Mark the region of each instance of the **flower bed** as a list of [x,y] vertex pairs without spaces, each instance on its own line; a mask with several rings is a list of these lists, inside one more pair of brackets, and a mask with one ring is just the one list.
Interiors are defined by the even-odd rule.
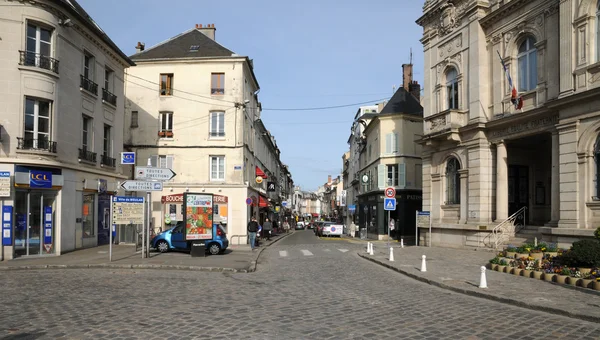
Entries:
[[555,244],[540,243],[536,245],[530,244],[525,244],[519,247],[509,246],[490,261],[490,269],[515,275],[544,280],[550,282],[588,288],[600,291],[600,240],[583,240],[574,243],[570,250],[557,249]]

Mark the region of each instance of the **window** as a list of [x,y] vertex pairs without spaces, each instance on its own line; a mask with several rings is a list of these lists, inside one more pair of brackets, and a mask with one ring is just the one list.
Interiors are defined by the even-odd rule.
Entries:
[[94,226],[95,208],[96,204],[95,199],[95,193],[83,193],[82,216],[83,237],[90,237],[95,235],[95,224]]
[[172,96],[173,94],[173,74],[161,74],[160,77],[160,95],[167,96]]
[[458,73],[455,68],[451,68],[447,71],[446,76],[447,102],[447,109],[459,109],[459,100],[458,77]]
[[210,156],[210,165],[211,169],[210,174],[210,180],[213,181],[224,181],[225,179],[225,157],[223,156]]
[[224,73],[212,73],[211,76],[211,94],[214,95],[223,95],[224,93]]
[[446,204],[450,205],[453,204],[460,204],[460,176],[459,172],[460,167],[459,163],[457,159],[453,157],[447,161],[446,172],[446,183],[447,199]]
[[130,127],[133,128],[137,128],[139,126],[138,123],[138,111],[132,111],[131,114],[131,120]]
[[159,137],[165,138],[168,137],[173,137],[173,113],[171,112],[160,112],[159,115]]
[[210,137],[224,137],[225,135],[224,122],[224,112],[211,112],[210,133]]
[[30,22],[27,26],[27,32],[26,53],[27,51],[26,65],[33,66],[37,66],[48,69],[50,68],[50,59],[47,58],[51,56],[51,38],[52,32],[50,29],[44,28]]
[[152,155],[150,158],[150,163],[152,167],[167,168],[171,169],[173,168],[173,164],[174,156],[172,155]]
[[84,70],[83,75],[85,79],[93,81],[94,79],[94,72],[95,58],[90,54],[85,52],[84,57]]
[[398,185],[398,164],[393,164],[395,165],[387,165],[387,181],[386,185],[391,186],[397,187]]
[[396,133],[388,133],[386,136],[386,154],[398,153],[399,152],[398,141],[398,134]]
[[191,45],[190,48],[190,50],[188,51],[193,52],[198,52],[199,48],[199,45]]
[[90,143],[92,134],[92,120],[89,116],[83,115],[82,136],[82,149],[85,151],[91,151],[92,148]]
[[534,37],[528,36],[521,44],[519,47],[517,59],[518,59],[518,67],[519,79],[518,88],[520,92],[525,92],[533,90],[537,87],[537,50],[535,46],[536,41]]
[[51,106],[50,102],[29,97],[26,97],[25,104],[25,127],[24,134],[25,144],[35,148],[47,148],[50,140],[51,124]]
[[105,66],[104,83],[104,89],[109,92],[113,93],[114,92],[113,85],[114,81],[113,79],[114,73],[110,68],[106,67]]
[[112,157],[112,147],[111,130],[111,126],[105,124],[104,126],[103,133],[103,155],[106,157]]

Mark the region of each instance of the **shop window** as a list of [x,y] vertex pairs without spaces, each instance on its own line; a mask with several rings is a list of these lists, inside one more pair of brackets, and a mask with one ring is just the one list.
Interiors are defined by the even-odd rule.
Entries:
[[447,101],[447,109],[459,109],[459,100],[458,77],[458,73],[456,68],[450,68],[446,74],[446,79]]
[[83,194],[82,220],[83,237],[91,237],[95,235],[95,226],[94,222],[95,210],[95,193]]
[[529,36],[520,44],[517,57],[518,61],[518,76],[519,74],[518,88],[520,92],[527,92],[535,89],[537,85],[537,50],[535,46],[536,40],[531,36]]
[[447,161],[446,170],[445,177],[446,175],[446,190],[447,198],[446,203],[447,205],[460,204],[460,176],[458,171],[460,170],[460,164],[456,158],[452,157]]

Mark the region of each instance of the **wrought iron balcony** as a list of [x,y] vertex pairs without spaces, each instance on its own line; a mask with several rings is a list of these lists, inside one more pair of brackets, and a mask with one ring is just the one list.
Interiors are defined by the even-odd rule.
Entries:
[[44,151],[52,153],[57,153],[57,143],[55,142],[44,139],[33,139],[29,138],[17,137],[17,149],[24,150]]
[[117,98],[117,96],[108,91],[104,88],[102,90],[102,100],[114,106],[116,106]]
[[106,166],[113,167],[113,168],[116,166],[116,162],[115,158],[112,158],[105,154],[103,154],[101,158],[101,164]]
[[78,157],[80,161],[85,161],[95,163],[97,162],[97,153],[93,152],[87,151],[87,148],[79,148],[79,157]]
[[29,66],[36,67],[44,69],[49,70],[57,74],[59,73],[59,61],[51,57],[32,52],[23,51],[19,51],[20,55],[20,60],[19,64],[25,66]]
[[98,93],[98,85],[91,80],[87,78],[83,75],[80,75],[80,88],[81,88],[95,95],[99,94]]

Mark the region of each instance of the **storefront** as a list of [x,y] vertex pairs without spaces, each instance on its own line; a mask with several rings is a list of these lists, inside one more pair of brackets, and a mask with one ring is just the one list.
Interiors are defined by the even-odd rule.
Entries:
[[[163,196],[161,197],[162,209],[162,220],[164,221],[165,229],[175,225],[177,221],[183,221],[183,193],[175,194]],[[213,194],[213,223],[220,223],[225,229],[228,232],[227,228],[229,211],[228,206],[228,197],[226,196]]]

